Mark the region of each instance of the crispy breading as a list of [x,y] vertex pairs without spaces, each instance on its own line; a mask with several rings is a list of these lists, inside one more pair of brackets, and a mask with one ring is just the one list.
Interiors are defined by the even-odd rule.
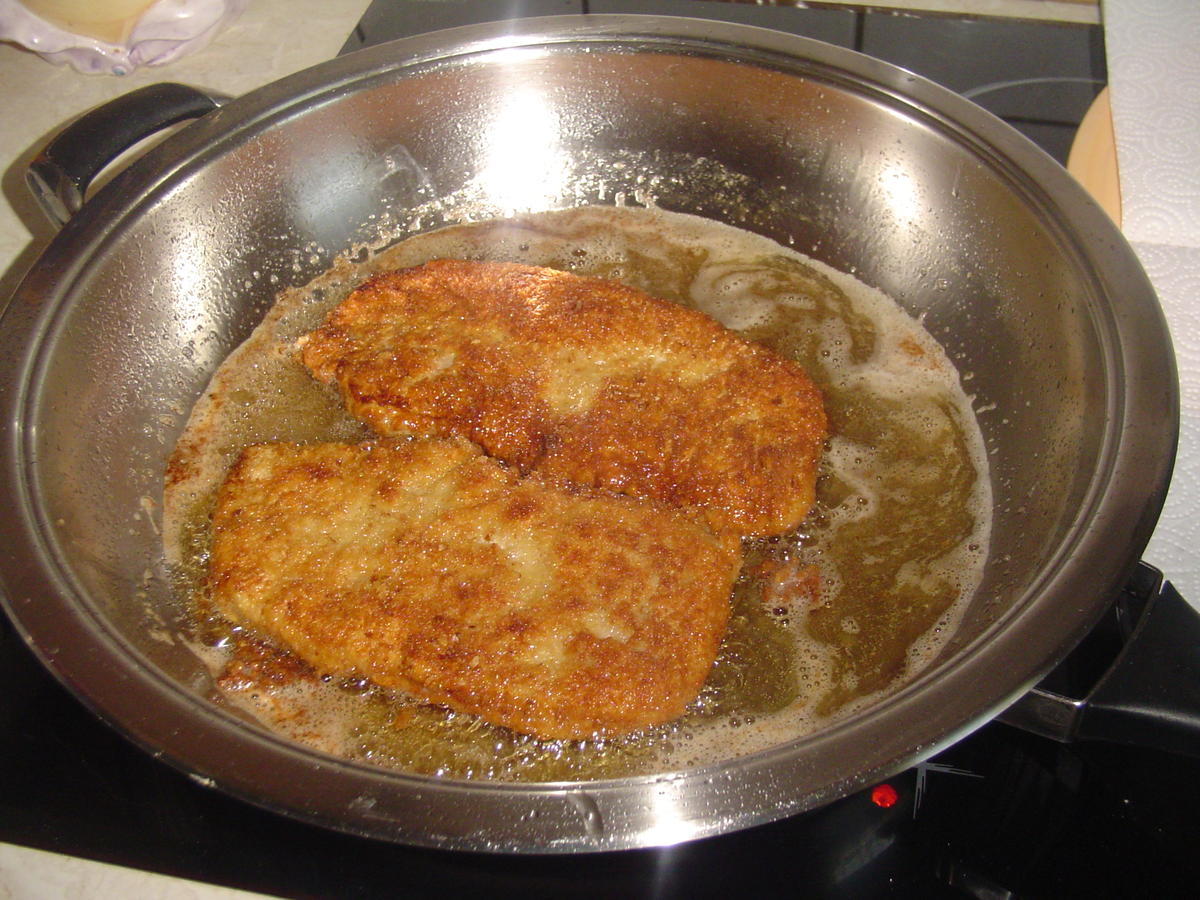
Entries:
[[621,734],[675,719],[697,695],[715,658],[729,612],[729,594],[741,562],[740,542],[731,533],[717,537],[698,520],[668,506],[582,488],[573,490],[523,477],[461,440],[419,439],[358,444],[258,444],[245,449],[220,488],[214,514],[208,588],[214,601],[231,619],[254,627],[325,673],[352,674],[541,738],[570,738]]
[[407,434],[466,438],[523,471],[701,510],[715,528],[730,527],[745,535],[780,534],[798,525],[812,505],[817,461],[827,427],[819,393],[802,368],[767,348],[744,340],[706,315],[609,280],[586,278],[555,270],[507,263],[440,260],[371,278],[334,309],[320,328],[302,338],[302,359],[317,379],[338,386],[348,410],[383,435]]

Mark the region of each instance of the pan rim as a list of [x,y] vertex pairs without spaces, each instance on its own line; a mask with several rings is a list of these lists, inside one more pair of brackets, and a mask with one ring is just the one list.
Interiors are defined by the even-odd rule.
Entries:
[[[1014,136],[1000,131],[1000,142],[986,141],[979,134],[988,114],[933,84],[857,54],[812,41],[747,27],[648,16],[579,17],[584,21],[528,20],[515,31],[478,25],[371,48],[298,74],[233,102],[212,116],[212,121],[197,123],[155,151],[155,157],[129,173],[118,183],[124,196],[134,200],[121,200],[111,186],[71,221],[18,290],[2,318],[3,332],[18,314],[28,322],[29,311],[20,305],[32,302],[32,294],[69,291],[69,282],[100,252],[111,233],[96,226],[108,216],[108,229],[118,228],[119,220],[110,217],[119,205],[127,213],[159,191],[168,190],[194,166],[203,166],[206,153],[217,153],[223,142],[243,139],[242,136],[308,108],[321,97],[332,98],[349,86],[370,84],[375,78],[399,78],[408,66],[444,65],[516,46],[558,44],[571,53],[571,43],[589,34],[591,40],[618,44],[635,42],[646,31],[664,46],[674,35],[691,46],[735,47],[744,54],[746,46],[768,56],[803,57],[802,50],[819,56],[818,62],[831,70],[844,71],[851,61],[859,67],[851,70],[909,109],[936,114],[936,121],[955,121],[957,130],[971,135],[1028,178],[1027,188],[1051,203],[1058,194],[1071,192],[1069,184],[1032,145],[1024,146]],[[790,764],[801,765],[805,753],[837,744],[837,737],[852,726],[900,717],[913,695],[928,689],[935,673],[927,672],[859,716],[833,726],[831,729],[749,756],[721,762],[713,767],[595,782],[551,782],[532,785],[430,779],[330,757],[319,762],[338,771],[347,766],[355,776],[386,782],[415,782],[422,792],[457,796],[461,792],[503,796],[538,794],[556,798],[571,791],[605,795],[635,786],[703,783],[732,769],[744,778],[748,769],[761,773]],[[1025,691],[1056,659],[1038,663],[1041,671],[1028,673],[1005,696],[991,699],[965,719],[958,718],[917,747],[906,746],[904,753],[883,750],[866,770],[861,770],[813,795],[788,800],[752,814],[745,811],[735,824],[728,818],[675,835],[684,840],[749,826],[810,808],[876,778],[885,777],[957,740]],[[30,386],[36,384],[36,373],[49,363],[41,356],[51,344],[49,318],[37,319],[38,340],[24,346],[27,375],[13,378],[5,371],[2,383],[4,404],[11,424],[2,457],[5,493],[16,490],[27,515],[36,505],[30,480],[35,462],[32,430],[27,425],[33,403]],[[1003,633],[1013,634],[1017,620],[1036,624],[1048,614],[1030,599],[1075,585],[1061,570],[1046,571],[982,635],[960,650],[959,658],[936,670],[946,694],[970,665],[979,665],[971,647],[990,648],[989,657],[1000,655],[994,639]],[[26,625],[31,613],[7,586],[1,599],[25,641],[67,687],[105,717],[117,719],[120,728],[143,747],[149,743],[146,734],[110,713],[111,705],[81,684],[79,666],[66,665],[44,638]],[[231,721],[235,718],[191,694],[147,662],[132,647],[124,646],[131,670],[122,674],[129,677],[151,678],[160,701]],[[95,619],[96,612],[77,586],[63,579],[53,548],[52,530],[43,513],[34,514],[40,533],[28,535],[26,550],[34,554],[41,567],[52,566],[56,593],[71,597],[58,601]],[[1107,433],[1102,458],[1107,468],[1097,467],[1088,489],[1088,509],[1104,511],[1104,487],[1122,470],[1131,469],[1121,453],[1121,434]],[[646,846],[641,833],[612,834],[602,838],[585,832],[534,852],[572,852]],[[1097,532],[1110,530],[1124,510],[1077,519],[1055,557],[1069,562],[1081,545]],[[1132,536],[1124,542],[1127,558],[1114,558],[1104,579],[1116,584],[1134,564],[1149,534],[1146,510],[1139,522],[1120,524]],[[262,805],[262,799],[254,795],[255,786],[225,781],[211,767],[197,767],[155,745],[147,747],[201,780],[213,780],[226,790]],[[1130,389],[1128,359],[1115,355],[1116,367],[1105,372],[1112,420],[1124,422],[1128,412],[1122,391]],[[1085,204],[1078,208],[1056,208],[1062,230],[1076,242],[1080,232],[1106,235],[1101,222]],[[1102,260],[1095,279],[1106,284],[1123,282],[1144,296],[1154,297],[1145,276],[1121,271],[1119,280],[1113,260]],[[525,851],[523,847],[496,846],[478,836],[422,841],[412,833],[395,838],[409,843]],[[300,810],[302,817],[360,833],[378,834],[366,813],[348,822],[329,822],[330,810]],[[1054,653],[1063,655],[1102,612],[1103,606],[1093,602],[1092,620],[1078,619],[1070,635],[1058,639]],[[265,732],[251,739],[260,743],[265,734],[287,757],[322,755]],[[1163,472],[1159,461],[1158,498],[1149,490],[1150,523],[1162,504],[1170,461]],[[1099,335],[1107,335],[1112,350],[1122,345],[1117,339],[1120,322],[1095,322]],[[18,562],[11,548],[0,559],[0,573],[9,573]],[[56,269],[53,279],[47,274],[56,264],[74,266],[73,269]],[[233,738],[243,734],[244,724],[238,719]],[[61,316],[61,303],[43,312]],[[902,97],[893,82],[903,81],[906,92]],[[1097,518],[1110,529],[1097,528]],[[1178,413],[1172,430],[1178,432]],[[114,635],[106,633],[106,640],[113,641]]]

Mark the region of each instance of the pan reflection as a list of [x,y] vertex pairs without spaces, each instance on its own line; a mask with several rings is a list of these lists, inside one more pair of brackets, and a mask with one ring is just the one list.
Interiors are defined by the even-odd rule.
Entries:
[[560,119],[556,108],[544,91],[535,87],[514,85],[497,108],[485,133],[487,142],[481,170],[474,180],[476,186],[505,214],[545,208],[563,193],[569,175],[566,156],[560,142]]
[[[693,838],[696,830],[693,823],[688,821],[676,784],[657,784],[656,789],[649,799],[649,810],[654,824],[642,834],[646,844],[668,848],[674,845]],[[664,858],[669,858],[670,853],[666,853]]]

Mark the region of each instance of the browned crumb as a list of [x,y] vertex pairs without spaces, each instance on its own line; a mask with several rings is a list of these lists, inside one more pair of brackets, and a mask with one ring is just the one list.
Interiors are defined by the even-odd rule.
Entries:
[[729,612],[729,594],[741,562],[740,543],[732,533],[716,536],[695,519],[666,506],[579,488],[568,489],[519,476],[465,442],[426,439],[362,444],[266,444],[247,447],[220,489],[214,514],[209,588],[217,605],[231,618],[255,627],[324,673],[359,676],[542,738],[570,738],[625,733],[676,718],[700,690],[715,657]]
[[747,536],[784,533],[804,519],[813,501],[816,464],[827,427],[819,392],[799,366],[766,348],[743,339],[708,316],[611,281],[577,276],[556,270],[506,263],[439,260],[371,278],[330,313],[324,325],[302,339],[302,359],[317,379],[337,385],[349,410],[381,434],[464,437],[526,472],[701,510],[715,528],[732,527]]

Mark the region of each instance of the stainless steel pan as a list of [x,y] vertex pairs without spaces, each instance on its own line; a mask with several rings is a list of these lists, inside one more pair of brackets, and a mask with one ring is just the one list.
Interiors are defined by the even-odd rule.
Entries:
[[[1117,229],[1064,171],[1020,136],[972,104],[906,72],[839,48],[759,29],[675,18],[589,16],[472,27],[397,42],[335,60],[218,107],[164,142],[77,210],[20,286],[0,321],[0,396],[4,417],[0,493],[8,509],[0,560],[7,610],[44,662],[97,712],[144,747],[219,789],[313,822],[393,840],[454,848],[556,852],[663,844],[727,831],[810,809],[930,756],[1021,698],[1088,631],[1132,570],[1155,522],[1168,481],[1177,427],[1177,389],[1168,335],[1151,287]],[[994,538],[986,578],[958,633],[934,666],[889,699],[813,736],[701,769],[603,782],[524,785],[473,783],[406,775],[342,761],[282,740],[206,699],[210,676],[177,636],[182,615],[164,577],[156,518],[163,464],[189,409],[220,360],[247,335],[282,284],[302,284],[348,247],[392,227],[428,228],[468,215],[614,201],[617,196],[715,218],[797,246],[891,294],[923,321],[972,380],[991,456],[995,496]],[[558,184],[539,179],[540,152],[504,180],[482,177],[505,122],[521,104],[534,104],[555,127],[537,139],[568,163]],[[39,168],[42,189],[74,209],[86,177],[64,177],[61,148]],[[1043,697],[1033,714],[1052,730],[1057,701]]]

